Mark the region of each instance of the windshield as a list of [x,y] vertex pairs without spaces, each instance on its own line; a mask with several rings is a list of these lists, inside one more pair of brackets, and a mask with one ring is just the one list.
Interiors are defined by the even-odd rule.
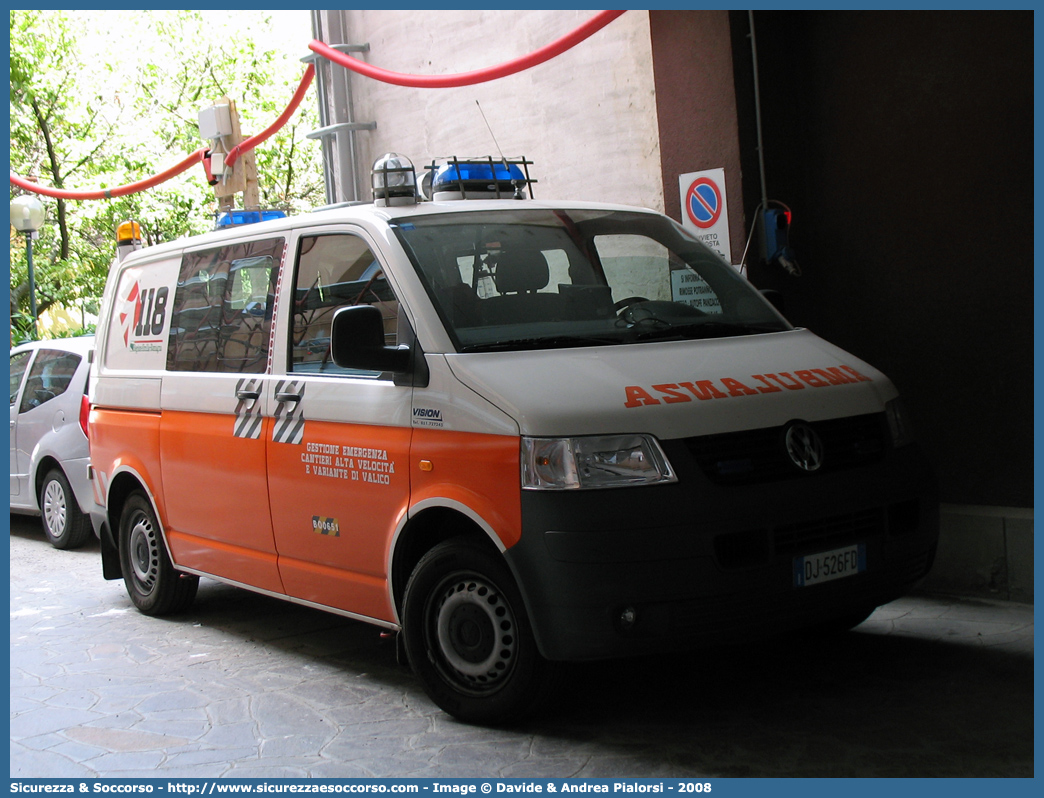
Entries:
[[635,211],[516,209],[413,217],[392,226],[423,281],[459,352],[586,346],[755,334],[787,330],[791,328],[736,271],[666,216]]

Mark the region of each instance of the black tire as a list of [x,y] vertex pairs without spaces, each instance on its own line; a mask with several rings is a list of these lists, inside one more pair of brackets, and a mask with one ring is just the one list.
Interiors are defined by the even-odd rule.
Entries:
[[509,570],[498,556],[461,537],[439,544],[422,557],[408,581],[405,592],[402,616],[405,647],[411,665],[435,704],[461,721],[484,724],[500,724],[516,721],[539,710],[553,697],[557,683],[558,668],[539,655],[520,593]]
[[92,533],[90,518],[81,511],[74,493],[64,473],[56,468],[49,471],[41,484],[38,498],[44,532],[51,545],[61,550],[78,548],[84,545]]
[[131,600],[142,614],[158,616],[186,610],[194,600],[198,587],[198,576],[182,574],[175,570],[166,551],[160,527],[149,501],[143,493],[135,492],[130,495],[123,507],[119,525],[119,556],[126,589]]

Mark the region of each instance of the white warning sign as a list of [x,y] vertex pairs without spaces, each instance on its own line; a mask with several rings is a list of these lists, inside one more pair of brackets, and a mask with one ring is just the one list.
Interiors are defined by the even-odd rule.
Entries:
[[679,175],[679,185],[682,209],[682,224],[704,244],[718,254],[728,263],[732,262],[724,168],[701,171]]

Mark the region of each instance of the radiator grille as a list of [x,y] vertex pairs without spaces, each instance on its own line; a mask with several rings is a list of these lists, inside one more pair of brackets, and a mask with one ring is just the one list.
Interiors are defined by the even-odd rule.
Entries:
[[[759,429],[690,438],[683,441],[705,475],[717,484],[748,484],[779,481],[810,476],[797,468],[788,458],[784,441],[786,426]],[[822,439],[824,453],[822,466],[815,474],[822,474],[862,466],[878,461],[884,456],[887,440],[887,425],[883,414],[869,414],[812,423],[808,424]]]
[[775,533],[775,549],[777,553],[793,553],[815,550],[825,550],[857,538],[865,538],[882,534],[884,530],[884,514],[882,510],[874,509],[797,524],[779,527]]

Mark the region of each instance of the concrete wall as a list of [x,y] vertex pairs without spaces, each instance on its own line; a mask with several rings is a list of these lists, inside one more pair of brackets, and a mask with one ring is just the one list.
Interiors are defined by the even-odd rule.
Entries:
[[665,188],[665,212],[677,221],[683,221],[678,179],[681,174],[718,168],[724,169],[728,208],[732,263],[740,263],[748,228],[744,214],[744,200],[738,118],[733,76],[733,59],[728,11],[650,11],[650,18],[661,156],[662,181]]
[[[565,54],[525,72],[485,84],[453,89],[418,89],[401,87],[352,76],[356,121],[376,121],[376,131],[359,133],[360,165],[367,174],[374,159],[391,150],[410,157],[418,170],[434,156],[497,156],[497,149],[476,104],[477,100],[505,156],[525,156],[536,163],[530,168],[537,199],[597,199],[663,209],[663,195],[647,11],[630,11]],[[521,11],[403,11],[347,10],[320,13],[342,15],[350,43],[370,45],[369,53],[360,57],[369,63],[396,72],[429,75],[466,72],[503,63],[543,47],[593,17],[594,11],[531,10]]]
[[932,571],[924,585],[925,590],[966,595],[971,595],[1030,603],[1034,602],[1034,522],[1032,509],[957,505],[942,506],[940,544]]

